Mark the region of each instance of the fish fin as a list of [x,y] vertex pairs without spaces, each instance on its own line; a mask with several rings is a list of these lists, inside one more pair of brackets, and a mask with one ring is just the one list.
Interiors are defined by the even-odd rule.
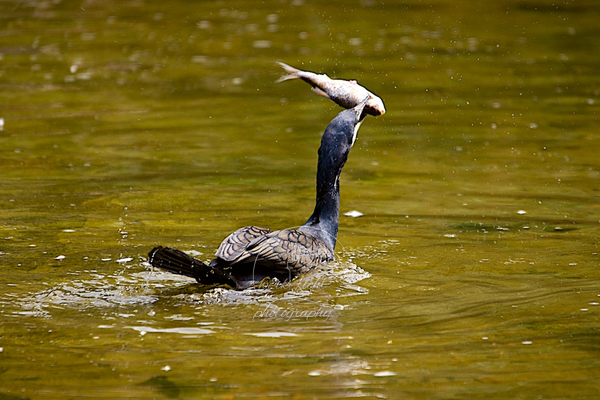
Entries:
[[329,95],[324,91],[320,88],[316,86],[315,86],[310,89],[316,94],[322,96],[326,98],[331,99]]
[[299,79],[300,77],[298,73],[301,71],[297,69],[286,64],[281,62],[277,62],[287,73],[287,75],[285,75],[279,78],[276,82],[279,83],[288,80],[295,79]]

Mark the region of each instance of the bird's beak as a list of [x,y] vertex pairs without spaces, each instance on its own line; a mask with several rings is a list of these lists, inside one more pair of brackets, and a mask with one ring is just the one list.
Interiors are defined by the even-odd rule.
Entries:
[[366,97],[364,100],[352,109],[356,114],[355,115],[355,122],[353,134],[351,143],[351,147],[353,146],[356,140],[358,133],[358,131],[363,121],[366,116],[366,113],[362,113],[369,98],[370,97]]
[[369,98],[369,96],[367,96],[367,97],[352,109],[356,114],[356,123],[361,123],[366,116],[366,115],[363,111]]

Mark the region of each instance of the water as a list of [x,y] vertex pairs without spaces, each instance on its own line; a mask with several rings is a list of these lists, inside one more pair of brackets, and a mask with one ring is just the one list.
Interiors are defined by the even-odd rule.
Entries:
[[[281,398],[341,398],[596,399],[600,394],[599,166],[597,125],[600,108],[599,5],[592,1],[530,2],[316,2],[294,0],[251,3],[234,1],[149,3],[39,2],[5,2],[0,5],[0,205],[0,398]],[[360,218],[341,217],[337,262],[287,285],[239,292],[199,287],[184,278],[150,270],[144,263],[145,255],[156,244],[176,246],[209,260],[222,238],[240,226],[255,224],[275,229],[301,225],[312,212],[317,151],[321,131],[340,108],[310,92],[303,82],[273,83],[282,73],[275,61],[358,81],[385,99],[387,115],[366,119],[342,176],[342,213],[355,210],[365,214]]]

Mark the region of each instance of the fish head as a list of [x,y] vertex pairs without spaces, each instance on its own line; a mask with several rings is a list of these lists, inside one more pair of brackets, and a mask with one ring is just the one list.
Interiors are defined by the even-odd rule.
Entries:
[[377,96],[373,95],[371,95],[367,103],[367,110],[366,112],[370,114],[375,116],[379,116],[385,114],[386,110],[384,105],[382,99]]

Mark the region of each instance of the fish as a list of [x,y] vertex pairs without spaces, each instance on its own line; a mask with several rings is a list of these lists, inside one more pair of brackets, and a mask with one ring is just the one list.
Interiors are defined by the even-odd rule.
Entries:
[[364,100],[368,96],[369,98],[364,109],[364,113],[375,116],[379,116],[385,114],[386,110],[382,99],[358,84],[356,80],[351,80],[331,79],[327,74],[319,74],[312,72],[298,69],[281,62],[277,63],[288,73],[277,80],[278,83],[288,80],[297,79],[301,79],[311,85],[313,92],[329,99],[344,108],[348,109],[353,108]]

